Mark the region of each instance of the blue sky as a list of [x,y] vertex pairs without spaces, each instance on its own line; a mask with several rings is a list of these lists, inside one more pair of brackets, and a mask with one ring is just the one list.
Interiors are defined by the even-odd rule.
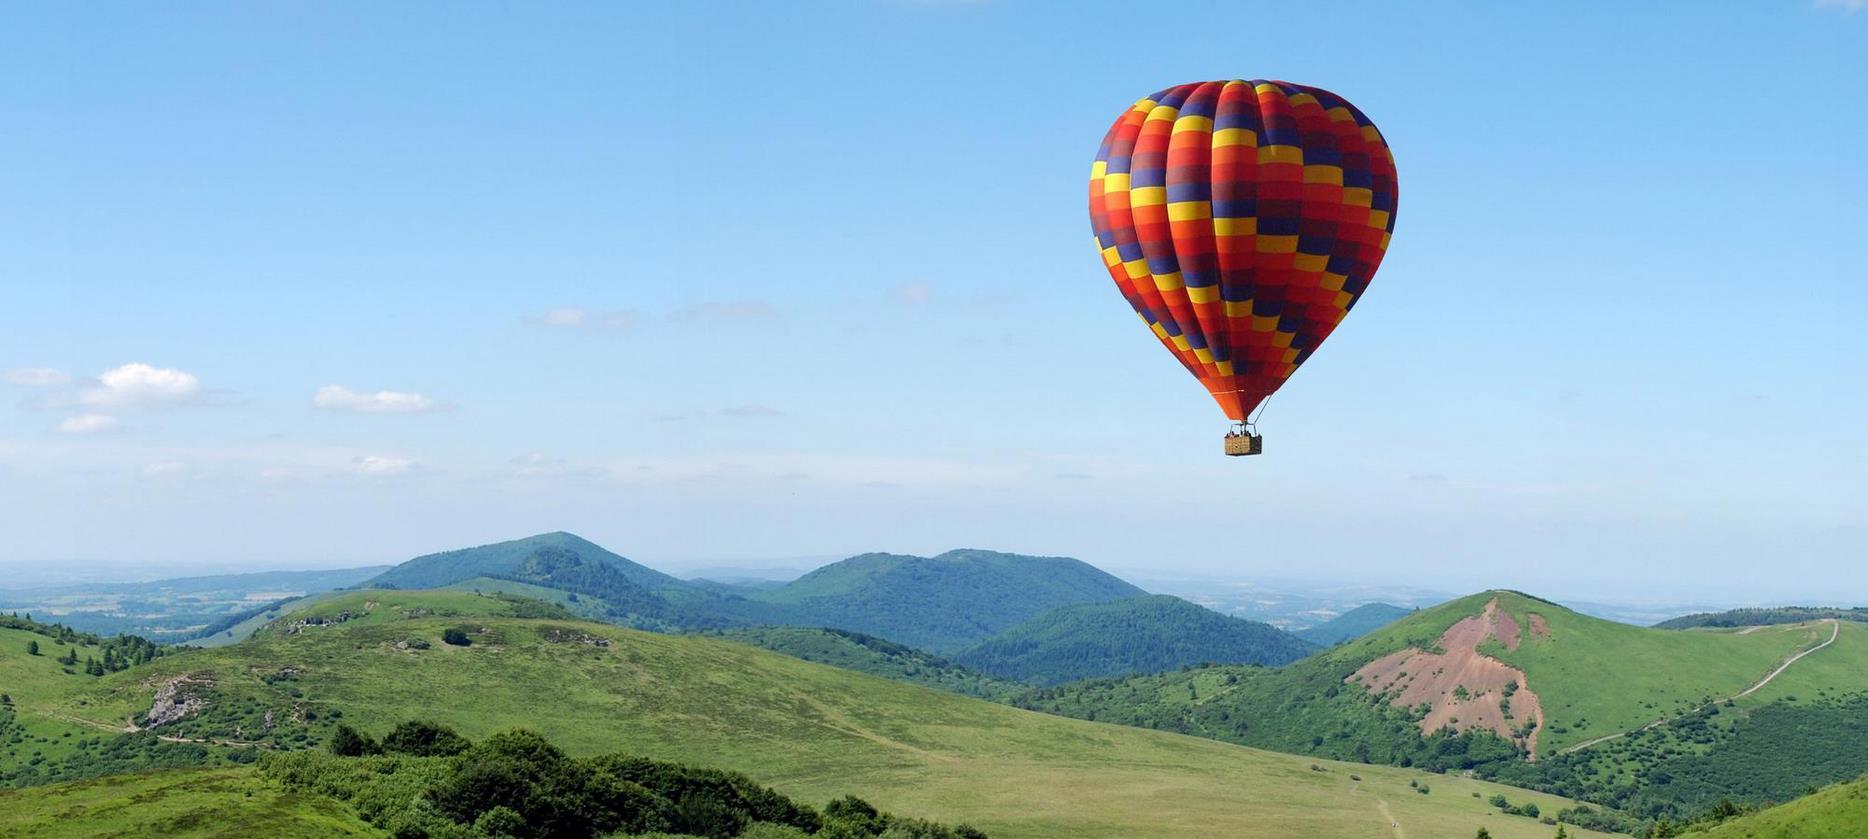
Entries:
[[[1868,240],[1868,15],[1859,2],[1717,4],[1181,4],[1145,15],[1137,4],[852,1],[814,4],[326,4],[10,5],[0,19],[0,524],[5,562],[107,561],[140,565],[336,566],[565,528],[661,566],[972,546],[1079,556],[1111,568],[1245,577],[1272,574],[1589,594],[1641,588],[1868,600],[1868,442],[1864,442]],[[1398,157],[1402,203],[1388,260],[1353,316],[1268,408],[1266,457],[1219,458],[1220,412],[1135,321],[1099,266],[1083,205],[1088,164],[1108,123],[1136,97],[1176,82],[1230,77],[1287,79],[1340,92],[1379,123]]]

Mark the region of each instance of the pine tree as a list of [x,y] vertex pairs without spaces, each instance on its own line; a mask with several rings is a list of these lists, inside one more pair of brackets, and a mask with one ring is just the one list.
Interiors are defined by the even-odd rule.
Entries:
[[36,640],[29,640],[27,646],[27,653],[31,656],[38,656],[41,654],[39,645]]

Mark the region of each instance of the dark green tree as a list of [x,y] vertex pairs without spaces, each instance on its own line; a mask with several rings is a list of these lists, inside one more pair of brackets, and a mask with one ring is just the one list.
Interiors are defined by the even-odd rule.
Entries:
[[26,647],[28,655],[33,656],[37,656],[41,655],[40,647],[36,640],[29,640]]
[[328,749],[332,754],[343,757],[360,757],[380,753],[381,749],[379,745],[366,735],[346,724],[339,724],[334,731],[328,744]]
[[449,628],[443,631],[442,640],[447,644],[457,646],[470,646],[472,642],[465,631],[459,628]]
[[383,737],[381,744],[384,751],[424,757],[457,755],[472,745],[453,730],[435,723],[420,721],[406,721],[399,724]]

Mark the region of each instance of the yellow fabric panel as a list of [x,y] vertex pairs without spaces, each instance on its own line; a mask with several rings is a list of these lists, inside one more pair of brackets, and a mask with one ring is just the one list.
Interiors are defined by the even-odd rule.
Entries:
[[1212,118],[1203,116],[1189,114],[1180,116],[1176,119],[1173,130],[1174,134],[1192,131],[1203,132],[1211,131],[1213,124]]
[[1259,316],[1253,315],[1251,327],[1253,331],[1260,332],[1269,332],[1275,330],[1278,320],[1276,316]]
[[1260,235],[1256,240],[1258,253],[1296,253],[1299,236],[1278,236]]
[[1343,182],[1343,172],[1341,168],[1333,165],[1306,165],[1304,169],[1304,183],[1333,185],[1341,186]]
[[1253,312],[1251,301],[1225,301],[1224,310],[1227,317],[1232,318],[1248,318],[1252,316]]
[[1158,290],[1164,292],[1177,290],[1184,287],[1184,281],[1181,273],[1177,271],[1169,274],[1152,276]]
[[1168,204],[1168,216],[1171,221],[1190,221],[1211,218],[1211,204],[1207,201],[1182,201]]
[[1378,228],[1386,228],[1388,224],[1390,216],[1389,211],[1383,211],[1371,210],[1369,217],[1369,221],[1368,226]]
[[1321,272],[1328,266],[1329,256],[1300,253],[1294,258],[1294,265],[1298,270],[1312,273]]
[[1240,128],[1229,128],[1219,130],[1213,133],[1211,144],[1213,148],[1238,146],[1249,147],[1255,147],[1258,141],[1256,133],[1250,129]]
[[1366,188],[1356,188],[1344,188],[1343,195],[1345,204],[1360,207],[1372,207],[1373,191]]
[[1258,163],[1263,164],[1285,163],[1302,165],[1303,161],[1302,149],[1296,146],[1280,145],[1258,147]]
[[1131,176],[1127,173],[1107,173],[1104,178],[1104,184],[1105,194],[1121,192],[1127,192],[1130,188]]
[[1149,276],[1150,273],[1145,259],[1138,259],[1123,263],[1127,276],[1132,280],[1138,279]]
[[1257,234],[1257,217],[1219,217],[1213,219],[1214,233],[1218,236],[1253,235]]
[[1322,287],[1328,290],[1335,291],[1340,291],[1348,278],[1344,275],[1326,272],[1323,277],[1321,283]]
[[1186,291],[1191,302],[1198,304],[1207,304],[1219,300],[1220,288],[1216,285],[1201,287],[1188,287]]
[[1156,206],[1166,204],[1166,187],[1154,186],[1131,189],[1129,193],[1132,207]]

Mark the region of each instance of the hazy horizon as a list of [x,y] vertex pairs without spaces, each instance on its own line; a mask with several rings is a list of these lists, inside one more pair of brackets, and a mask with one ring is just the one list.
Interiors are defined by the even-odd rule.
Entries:
[[[1868,442],[1857,428],[1868,409],[1868,236],[1862,236],[1868,16],[1849,3],[1760,4],[1703,15],[1697,7],[1211,7],[1173,50],[1106,50],[1102,19],[1130,7],[882,1],[737,10],[572,5],[546,10],[360,5],[206,8],[16,6],[0,12],[0,109],[0,301],[0,576],[90,562],[144,568],[348,568],[565,528],[656,568],[973,546],[1080,558],[1116,573],[1375,581],[1461,591],[1504,586],[1547,596],[1868,602]],[[1392,249],[1356,312],[1267,408],[1264,457],[1220,458],[1224,417],[1137,325],[1091,248],[1083,184],[1103,130],[1134,99],[1174,82],[1231,77],[1284,78],[1340,92],[1378,123],[1397,155],[1401,197]],[[1252,34],[1300,27],[1336,32],[1342,48]],[[1769,120],[1747,116],[1769,82]]]

